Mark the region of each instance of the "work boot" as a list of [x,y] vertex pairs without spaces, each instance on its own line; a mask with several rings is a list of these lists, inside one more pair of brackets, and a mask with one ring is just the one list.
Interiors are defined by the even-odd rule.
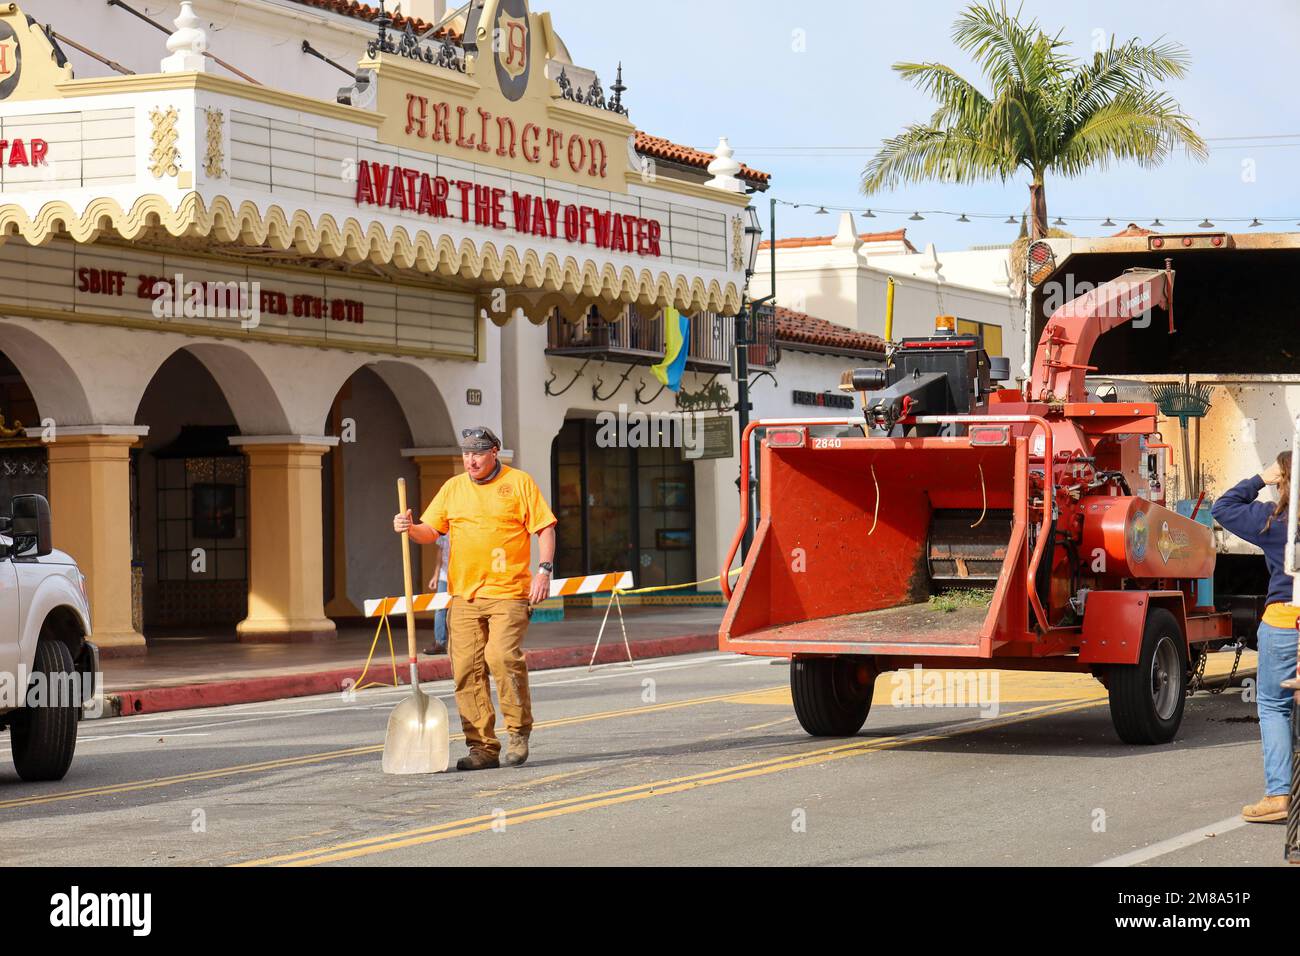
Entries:
[[529,757],[528,735],[518,734],[511,734],[507,750],[505,762],[507,766],[516,767],[523,765]]
[[1261,801],[1243,808],[1242,817],[1246,822],[1261,823],[1282,822],[1286,820],[1290,804],[1290,799],[1288,795],[1274,795],[1264,797]]
[[468,771],[488,769],[495,769],[499,767],[499,756],[483,748],[472,748],[467,756],[460,758],[457,762],[457,771]]

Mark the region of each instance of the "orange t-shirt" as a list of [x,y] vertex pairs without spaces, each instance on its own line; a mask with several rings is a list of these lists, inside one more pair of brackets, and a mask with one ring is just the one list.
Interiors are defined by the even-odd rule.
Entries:
[[451,550],[448,571],[448,591],[453,597],[526,600],[532,580],[530,536],[557,522],[531,475],[502,464],[498,476],[486,484],[477,484],[464,472],[446,481],[420,519],[441,534],[450,533]]

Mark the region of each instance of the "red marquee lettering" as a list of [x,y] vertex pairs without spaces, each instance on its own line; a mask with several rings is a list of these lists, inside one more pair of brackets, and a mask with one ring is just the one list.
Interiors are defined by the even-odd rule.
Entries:
[[[599,210],[586,205],[563,204],[557,199],[480,184],[467,180],[451,180],[412,168],[361,160],[358,165],[355,198],[357,205],[373,205],[438,218],[451,218],[448,201],[453,188],[459,191],[461,222],[502,230],[512,227],[506,219],[505,196],[509,195],[514,231],[520,234],[565,241],[584,244],[591,242],[603,249],[660,257],[661,224],[656,220]],[[20,148],[18,165],[35,158],[43,160],[48,148],[43,140],[30,140]],[[15,163],[13,151],[19,142],[0,140],[0,152],[10,149],[10,165]]]
[[521,68],[527,65],[526,33],[522,22],[511,20],[506,22],[506,55],[503,65],[508,68],[517,64]]
[[527,195],[512,191],[512,202],[514,213],[514,220],[516,231],[523,233],[531,231],[533,203]]
[[[591,164],[588,174],[602,178],[606,178],[607,157],[605,144],[602,140],[595,138],[590,139],[591,159]],[[597,153],[599,153],[599,165],[597,162]]]
[[469,110],[463,106],[457,106],[458,124],[458,135],[456,141],[457,146],[463,148],[474,148],[476,143],[476,138],[474,134],[470,134],[468,139],[465,138],[465,120]]
[[[516,137],[514,121],[507,116],[497,116],[497,124],[499,145],[496,152],[497,156],[508,156],[513,159],[516,154],[515,141]],[[508,140],[505,132],[508,127],[509,133]]]
[[[541,128],[535,124],[528,123],[524,126],[521,136],[521,150],[526,161],[533,163],[540,163],[540,147],[537,142],[541,133]],[[530,131],[533,137],[533,146],[529,146],[529,139]]]
[[415,206],[418,214],[436,216],[432,183],[428,174],[423,172],[419,174],[418,193],[418,201]]
[[491,197],[491,225],[497,229],[504,229],[508,227],[503,217],[504,210],[503,201],[505,190],[501,188],[492,188],[490,193]]
[[449,105],[445,102],[437,102],[433,109],[434,127],[431,139],[435,141],[441,141],[448,144],[452,142],[449,125]]
[[[586,144],[581,136],[574,134],[569,138],[567,149],[567,154],[569,165],[572,171],[577,172],[581,172],[586,163]],[[575,162],[574,149],[575,143],[578,147],[578,156]]]
[[[545,203],[541,197],[534,197],[533,206],[533,234],[544,237],[548,237],[547,229],[545,207]],[[554,237],[554,231],[552,230],[548,236]]]
[[550,164],[552,168],[559,168],[560,164],[559,159],[560,150],[563,143],[563,136],[562,132],[553,128],[547,128],[547,146],[552,150],[552,157]]
[[[371,185],[370,163],[363,159],[359,164],[357,174],[357,184],[355,200],[357,204],[375,204],[375,199]],[[0,140],[0,150],[5,145],[5,141]]]
[[406,97],[407,103],[407,120],[405,131],[406,135],[413,135],[423,139],[426,135],[426,126],[428,102],[426,97],[408,93]]
[[480,107],[476,109],[480,119],[480,141],[476,149],[482,152],[489,152],[491,148],[488,141],[489,137],[488,132],[488,123],[492,116],[490,112],[486,111]]
[[434,188],[433,215],[441,217],[448,217],[447,197],[450,191],[450,182],[444,177],[439,176],[434,178]]

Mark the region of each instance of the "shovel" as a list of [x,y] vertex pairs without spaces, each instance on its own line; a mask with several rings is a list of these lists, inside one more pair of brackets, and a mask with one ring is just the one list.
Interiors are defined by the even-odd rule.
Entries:
[[[397,705],[388,719],[382,759],[382,772],[392,774],[413,774],[446,772],[449,762],[449,730],[447,709],[440,699],[425,695],[420,688],[418,675],[409,533],[401,534],[402,546],[411,696]],[[407,511],[406,485],[404,478],[398,478],[399,514]]]

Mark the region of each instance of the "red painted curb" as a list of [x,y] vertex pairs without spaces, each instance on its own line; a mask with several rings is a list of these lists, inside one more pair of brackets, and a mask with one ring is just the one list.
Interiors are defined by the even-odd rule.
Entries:
[[[105,715],[122,716],[266,701],[339,692],[355,683],[361,672],[360,666],[324,671],[250,678],[116,692],[106,695]],[[710,651],[717,648],[717,633],[711,632],[630,642],[634,660]],[[592,653],[590,644],[526,650],[526,659],[530,672],[588,664]],[[419,659],[418,666],[421,681],[447,680],[451,677],[450,660],[445,657]],[[595,661],[599,664],[627,661],[627,653],[621,641],[603,643]],[[373,664],[366,680],[391,681],[392,667],[376,668]],[[405,683],[408,670],[407,663],[398,662],[398,682]]]

